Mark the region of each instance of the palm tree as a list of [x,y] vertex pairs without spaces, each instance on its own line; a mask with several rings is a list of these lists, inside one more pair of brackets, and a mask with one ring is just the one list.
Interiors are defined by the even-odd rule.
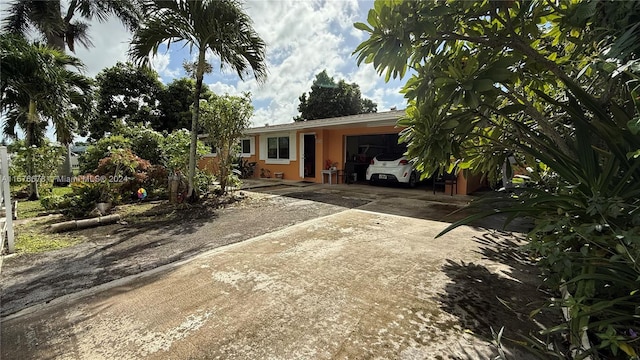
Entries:
[[[88,33],[89,25],[86,21],[96,20],[103,22],[110,16],[116,16],[131,32],[137,28],[141,12],[138,0],[73,0],[65,1],[66,9],[62,9],[63,2],[59,0],[14,0],[5,11],[9,14],[5,19],[3,29],[4,31],[24,37],[27,33],[33,30],[43,36],[49,46],[65,52],[66,47],[74,53],[76,42],[87,48],[92,45]],[[75,21],[74,17],[82,17],[85,21]]]
[[194,93],[188,180],[189,186],[188,195],[190,199],[194,194],[194,185],[196,161],[196,152],[199,112],[199,102],[204,73],[208,65],[205,58],[207,51],[211,51],[214,55],[220,58],[221,68],[230,67],[242,80],[251,69],[257,81],[264,81],[267,73],[265,62],[265,44],[252,27],[252,20],[242,9],[240,3],[234,0],[188,0],[166,1],[148,1],[145,5],[147,17],[140,27],[134,34],[129,52],[130,57],[137,63],[148,64],[150,54],[156,54],[160,45],[166,43],[168,48],[173,42],[180,42],[189,46],[190,52],[194,47],[198,53],[195,72],[196,85]]
[[[87,48],[92,45],[88,32],[89,26],[88,21],[94,20],[105,21],[110,15],[119,18],[125,27],[132,31],[138,27],[141,12],[140,0],[70,0],[66,1],[56,0],[14,0],[5,10],[8,14],[4,20],[3,31],[23,37],[33,31],[42,36],[48,46],[64,52],[67,48],[74,53],[77,42]],[[65,175],[71,176],[70,150],[67,145],[67,154],[64,169]]]
[[[49,120],[53,123],[58,141],[65,145],[71,142],[75,123],[74,119],[86,117],[92,106],[91,80],[67,68],[67,65],[80,70],[83,66],[79,59],[65,54],[60,51],[38,44],[30,44],[24,39],[5,34],[0,36],[0,79],[0,112],[6,113],[4,128],[5,135],[16,138],[15,127],[19,126],[24,130],[26,146],[40,146]],[[30,198],[35,200],[39,197],[37,183],[32,181]],[[36,173],[30,158],[27,174],[32,176]]]

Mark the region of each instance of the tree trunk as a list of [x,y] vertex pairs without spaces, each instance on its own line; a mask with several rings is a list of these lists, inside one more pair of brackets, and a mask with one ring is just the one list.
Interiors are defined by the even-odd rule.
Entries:
[[220,178],[219,180],[221,188],[221,194],[226,194],[226,188],[228,184],[228,180],[229,172],[228,174],[229,164],[229,156],[230,152],[229,149],[229,144],[225,141],[222,146],[220,151],[219,162],[219,168]]
[[[66,49],[64,36],[65,32],[63,28],[58,31],[45,33],[46,40],[49,47],[65,52]],[[61,9],[61,0],[49,0],[48,10],[52,12],[50,16],[56,19],[60,19],[61,22],[65,22],[62,16]]]
[[29,200],[39,200],[38,184],[35,178],[35,170],[33,162],[33,151],[31,147],[34,143],[34,134],[37,117],[36,103],[34,100],[30,100],[29,104],[29,108],[25,138],[25,144],[27,148],[27,177],[30,187],[30,191]]
[[194,187],[196,167],[197,140],[198,132],[199,110],[199,105],[205,67],[205,54],[206,48],[199,46],[199,55],[196,72],[196,85],[194,91],[194,101],[192,118],[191,137],[188,178],[188,192],[187,196],[191,201],[198,196],[197,192]]
[[[66,52],[65,33],[64,31],[55,31],[57,32],[45,34],[47,45],[62,52]],[[71,157],[70,144],[63,143],[66,149],[65,160],[62,167],[58,173],[63,177],[72,177],[73,175],[71,163]],[[60,0],[49,0],[54,4],[51,4],[51,10],[55,13],[55,17],[61,19],[64,23],[65,27],[69,25],[70,18],[63,19],[62,17]],[[71,6],[75,7],[77,5],[73,4]]]

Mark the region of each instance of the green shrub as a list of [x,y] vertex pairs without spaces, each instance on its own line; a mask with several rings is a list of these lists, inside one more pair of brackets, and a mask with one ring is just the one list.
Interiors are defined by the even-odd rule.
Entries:
[[109,156],[111,152],[117,149],[131,149],[131,140],[120,135],[114,135],[101,139],[95,144],[88,147],[86,152],[79,157],[80,174],[86,174],[93,173],[98,167],[101,159]]
[[209,187],[215,179],[213,175],[203,170],[196,169],[196,175],[194,181],[194,186],[198,193],[199,194],[209,194]]
[[[181,130],[177,130],[168,135],[164,140],[162,147],[165,161],[164,165],[170,173],[178,173],[187,174],[188,172],[190,143],[190,132],[183,129]],[[208,152],[207,147],[202,142],[198,141],[197,146],[196,155],[197,159]]]
[[40,201],[41,206],[46,210],[50,210],[48,211],[60,209],[63,207],[61,206],[65,204],[65,197],[63,196],[55,195],[51,194],[53,195],[49,195],[41,197],[39,201]]
[[38,177],[39,182],[53,184],[53,179],[62,164],[64,156],[64,147],[53,145],[50,141],[46,140],[39,146],[26,147],[24,140],[17,140],[8,148],[13,155],[9,169],[9,173],[12,185],[27,184],[32,181],[26,178],[29,174],[29,159],[32,159],[33,164],[34,175]]
[[138,124],[131,126],[121,126],[116,130],[118,135],[121,135],[131,141],[131,149],[135,155],[147,160],[152,164],[156,165],[164,163],[164,154],[162,150],[162,146],[164,139],[163,135],[147,126]]
[[71,185],[72,189],[72,193],[65,196],[60,206],[64,208],[66,215],[75,218],[87,217],[93,210],[97,203],[103,202],[117,204],[121,203],[121,195],[118,187],[113,183],[106,180],[100,181],[92,181],[73,183]]

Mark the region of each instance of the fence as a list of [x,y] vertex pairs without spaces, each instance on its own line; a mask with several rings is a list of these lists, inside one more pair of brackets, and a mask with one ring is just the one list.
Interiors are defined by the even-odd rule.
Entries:
[[0,146],[0,171],[1,179],[0,200],[1,208],[3,211],[3,217],[0,217],[0,254],[4,252],[4,247],[6,246],[9,253],[15,252],[13,222],[14,208],[11,201],[10,192],[9,163],[8,161],[7,148],[3,146]]

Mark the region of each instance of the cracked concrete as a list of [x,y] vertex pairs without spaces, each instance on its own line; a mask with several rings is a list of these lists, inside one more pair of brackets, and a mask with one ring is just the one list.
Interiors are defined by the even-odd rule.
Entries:
[[[496,354],[489,342],[487,326],[506,327],[505,335],[531,330],[518,317],[529,312],[525,305],[537,296],[535,272],[523,262],[506,262],[498,256],[506,254],[518,244],[512,235],[478,228],[462,227],[440,238],[433,237],[448,224],[442,222],[350,209],[289,226],[246,241],[215,249],[180,263],[165,265],[155,270],[51,301],[48,305],[33,307],[2,319],[1,359],[227,359],[488,359]],[[493,297],[499,295],[523,314],[512,314]],[[527,355],[508,348],[514,358],[527,359]]]

